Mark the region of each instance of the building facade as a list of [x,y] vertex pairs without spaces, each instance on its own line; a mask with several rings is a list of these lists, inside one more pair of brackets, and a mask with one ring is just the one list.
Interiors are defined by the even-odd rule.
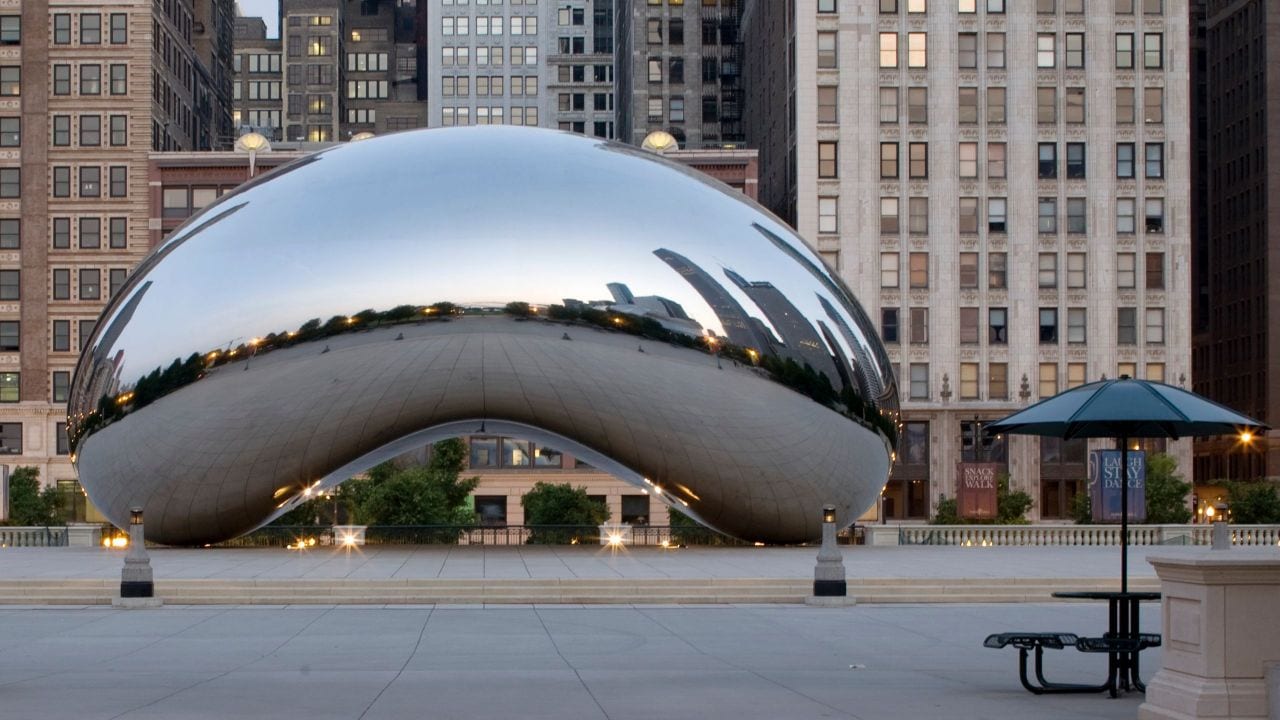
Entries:
[[[1196,391],[1273,426],[1280,417],[1280,386],[1274,364],[1280,357],[1280,334],[1272,323],[1280,312],[1280,133],[1277,122],[1280,108],[1280,8],[1263,0],[1228,2],[1211,0],[1200,4],[1196,17],[1204,36],[1199,58],[1204,62],[1204,85],[1207,98],[1206,169],[1199,179],[1207,211],[1207,231],[1196,239],[1197,276],[1203,284],[1202,301],[1198,304],[1195,371]],[[1280,443],[1274,437],[1261,436],[1247,443],[1228,436],[1196,442],[1196,479],[1203,484],[1280,477]]]
[[281,4],[280,29],[284,54],[282,65],[285,77],[283,129],[286,141],[333,142],[342,140],[340,122],[343,116],[344,62],[344,2],[340,0],[290,0]]
[[741,1],[737,0],[704,0],[686,3],[681,0],[619,0],[615,20],[618,121],[618,139],[639,146],[652,131],[663,130],[674,136],[682,148],[692,149],[741,146],[744,139],[741,70],[743,44],[739,35]]
[[208,148],[220,142],[214,118],[228,109],[216,106],[217,96],[201,79],[213,76],[202,64],[191,41],[197,25],[191,3],[125,0],[108,3],[0,2],[0,252],[0,456],[4,464],[36,466],[44,483],[63,490],[73,517],[83,517],[86,507],[71,466],[65,434],[66,398],[79,350],[90,335],[104,305],[148,250],[147,156],[153,148]]
[[[1125,374],[1190,387],[1189,30],[1186,0],[1105,0],[1086,3],[1082,0],[810,0],[792,3],[746,0],[743,9],[744,73],[748,89],[746,139],[761,152],[761,200],[810,239],[880,323],[903,389],[903,442],[883,508],[888,518],[925,518],[942,495],[954,497],[958,463],[996,463],[1035,500],[1033,518],[1066,518],[1087,481],[1087,445],[1024,437],[986,438],[982,425],[1037,400],[1088,381]],[[1169,445],[1185,471],[1191,459],[1186,441]]]
[[236,18],[235,37],[233,96],[234,107],[232,120],[236,137],[248,132],[257,132],[271,141],[283,141],[283,104],[284,90],[283,51],[280,40],[267,38],[266,24],[261,17],[241,18]]

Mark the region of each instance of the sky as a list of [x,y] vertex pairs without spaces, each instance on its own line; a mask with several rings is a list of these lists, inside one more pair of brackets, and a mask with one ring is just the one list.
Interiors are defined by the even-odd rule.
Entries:
[[278,37],[278,0],[236,0],[241,15],[250,17],[255,16],[263,17],[266,22],[268,37]]

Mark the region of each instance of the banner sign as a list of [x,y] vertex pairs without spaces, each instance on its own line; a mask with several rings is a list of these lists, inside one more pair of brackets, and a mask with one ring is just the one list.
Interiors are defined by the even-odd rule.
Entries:
[[997,515],[997,477],[1004,467],[1001,463],[962,463],[957,464],[957,476],[956,494],[958,515],[964,519],[994,519]]
[[[1121,518],[1121,450],[1095,450],[1090,452],[1088,464],[1093,522],[1119,522]],[[1140,523],[1146,520],[1145,495],[1145,476],[1146,470],[1145,451],[1129,451],[1128,456],[1129,469],[1128,476],[1128,500],[1129,522]]]

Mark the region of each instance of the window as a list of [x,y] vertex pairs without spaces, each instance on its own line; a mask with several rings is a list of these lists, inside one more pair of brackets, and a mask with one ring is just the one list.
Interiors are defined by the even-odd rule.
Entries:
[[88,345],[96,325],[96,320],[92,319],[83,319],[78,321],[79,345],[79,351],[83,352]]
[[53,166],[53,196],[63,198],[70,197],[71,177],[71,168],[67,166]]
[[101,44],[101,15],[96,13],[92,14],[82,13],[80,16],[80,44]]
[[1006,65],[1006,37],[1004,33],[994,32],[989,32],[986,36],[986,61],[988,69],[1003,69]]
[[892,197],[884,197],[880,199],[880,231],[884,234],[897,234],[900,229],[899,199]]
[[659,18],[651,18],[647,20],[647,43],[652,44],[660,45],[663,43],[662,20]]
[[1070,142],[1066,144],[1066,153],[1067,179],[1084,179],[1086,176],[1086,145],[1083,143],[1074,143]]
[[958,90],[958,119],[961,124],[975,124],[979,121],[978,98],[978,89],[974,87],[960,87]]
[[[887,14],[898,13],[898,5],[897,0],[880,0],[879,5],[880,13]],[[824,13],[823,6],[823,2],[829,2],[834,6],[834,0],[819,0],[819,11]],[[830,11],[834,13],[834,9]]]
[[92,147],[101,145],[101,116],[95,115],[81,115],[79,119],[80,130],[79,139],[80,146],[85,147]]
[[927,197],[910,197],[908,201],[909,224],[908,229],[910,234],[915,235],[927,234],[929,230],[929,206]]
[[18,249],[20,246],[20,239],[21,235],[20,230],[21,223],[20,219],[14,218],[5,218],[0,220],[0,249]]
[[929,368],[927,363],[912,363],[909,370],[910,374],[910,399],[918,399],[927,400],[929,397]]
[[838,88],[834,86],[819,86],[817,89],[817,120],[820,123],[834,123],[838,122],[837,110],[838,104]]
[[1003,345],[1008,343],[1007,308],[999,307],[993,307],[988,309],[988,343],[994,345]]
[[127,197],[127,167],[123,166],[111,166],[109,169],[109,197],[120,198]]
[[988,254],[988,290],[1007,289],[1007,254],[1002,252],[993,252]]
[[1117,33],[1115,37],[1115,60],[1117,69],[1134,69],[1134,35],[1131,33]]
[[897,142],[882,142],[880,145],[880,177],[884,179],[895,179],[899,177],[899,147]]
[[979,385],[979,365],[976,363],[961,363],[960,366],[959,398],[967,400],[974,400],[978,399],[979,393],[978,389]]
[[1055,0],[1036,0],[1037,14],[1055,14]]
[[1119,124],[1133,124],[1135,121],[1135,92],[1134,88],[1121,87],[1116,89],[1116,122]]
[[1145,87],[1143,93],[1143,106],[1144,122],[1148,124],[1158,124],[1163,123],[1163,103],[1164,93],[1163,88],[1155,87]]
[[[898,68],[898,34],[891,32],[880,32],[879,37],[879,67],[884,68]],[[819,33],[818,44],[819,59],[818,68],[835,68],[835,46],[834,33]],[[823,35],[830,35],[830,64],[824,65],[823,60],[824,44]]]
[[19,198],[21,195],[21,180],[19,168],[2,168],[0,171],[0,198]]
[[1037,68],[1055,68],[1056,46],[1056,36],[1051,33],[1042,33],[1037,35]]
[[1057,233],[1057,198],[1042,198],[1038,199],[1038,232],[1048,234]]
[[1007,363],[989,363],[988,368],[988,398],[992,400],[1004,400],[1008,399],[1008,367]]
[[958,36],[958,64],[960,69],[972,69],[977,67],[978,48],[977,37],[977,33],[960,33]]
[[818,178],[838,178],[838,150],[836,142],[818,142]]
[[82,249],[96,249],[101,247],[101,222],[100,218],[92,217],[81,217],[79,221],[79,247]]
[[1057,178],[1058,173],[1057,166],[1057,147],[1056,143],[1038,143],[1038,177],[1041,179],[1052,179]]
[[1163,0],[1142,0],[1143,10],[1144,14],[1152,14],[1157,15],[1162,14],[1162,8]]
[[990,124],[1004,124],[1006,121],[1006,88],[1002,87],[987,87],[987,122]]
[[[127,66],[123,64],[111,64],[109,67],[109,92],[113,95],[122,95],[127,94]],[[279,83],[271,83],[277,89],[276,98],[278,98]]]
[[1165,367],[1164,363],[1148,363],[1146,367],[1146,379],[1155,382],[1165,382]]
[[958,0],[957,5],[957,12],[961,14],[971,14],[976,13],[977,7],[977,0]]
[[1117,340],[1118,344],[1132,345],[1136,344],[1137,340],[1136,319],[1136,309],[1131,307],[1117,309]]
[[1007,230],[1007,198],[988,198],[988,233],[1005,233]]
[[127,24],[128,18],[127,14],[121,13],[112,13],[110,16],[110,42],[113,44],[123,44],[127,43]]
[[[55,64],[53,67],[53,94],[63,96],[71,94],[71,66],[63,64]],[[4,78],[6,68],[0,68],[0,79]],[[3,92],[3,88],[0,88],[0,92]]]
[[977,233],[979,224],[978,211],[978,205],[979,199],[976,197],[961,197],[959,200],[959,232],[963,234],[970,234]]
[[1083,124],[1085,121],[1085,89],[1081,87],[1073,87],[1071,88],[1066,88],[1065,99],[1065,122],[1072,124]]
[[[672,97],[669,103],[669,118],[672,123],[683,122],[685,118],[684,105],[684,98]],[[575,102],[574,110],[582,110],[581,103],[576,102],[582,99],[582,94],[572,94]],[[568,110],[567,103],[562,104],[562,110]],[[569,94],[562,94],[562,96],[567,98]]]
[[924,307],[914,307],[909,309],[909,316],[910,344],[928,344],[928,308]]
[[818,201],[819,228],[819,232],[824,233],[834,233],[838,232],[838,198],[834,197],[820,197]]
[[71,116],[67,115],[54,115],[52,118],[52,144],[56,147],[65,147],[71,145]]
[[929,254],[926,252],[913,252],[909,254],[909,282],[910,288],[915,289],[927,288],[929,284]]
[[976,178],[978,175],[978,144],[974,142],[963,142],[959,144],[958,155],[958,165],[960,178]]
[[109,141],[111,146],[123,146],[127,145],[127,115],[110,115],[110,137]]
[[993,143],[987,144],[987,175],[989,179],[1002,179],[1006,177],[1007,169],[1007,165],[1006,158],[1007,148],[1005,143]]
[[70,345],[70,320],[54,320],[51,338],[52,344],[52,350],[56,352],[69,352],[71,348]]
[[1161,198],[1149,198],[1145,200],[1145,232],[1152,234],[1164,233],[1164,200]]
[[8,300],[15,301],[20,300],[20,270],[0,270],[0,300]]
[[52,392],[51,401],[55,403],[67,402],[69,395],[70,372],[66,371],[54,371],[52,374]]
[[1144,68],[1149,69],[1160,69],[1163,65],[1163,33],[1146,33],[1144,36]]
[[1136,152],[1134,143],[1117,143],[1116,148],[1116,174],[1118,179],[1131,179],[1135,177],[1135,154]]
[[959,286],[963,289],[974,289],[978,288],[979,266],[978,252],[961,252],[959,255]]
[[1043,124],[1049,124],[1056,123],[1057,119],[1056,113],[1057,105],[1057,91],[1055,87],[1038,87],[1036,95],[1037,99],[1037,122]]
[[910,87],[907,92],[908,110],[908,122],[914,124],[926,123],[928,116],[928,91],[927,87]]
[[899,309],[895,307],[886,307],[882,309],[881,334],[882,339],[885,343],[892,344],[896,344],[900,342],[899,331]]
[[1082,344],[1086,342],[1087,338],[1087,312],[1085,308],[1069,308],[1067,312],[1068,328],[1067,339],[1068,343]]
[[16,351],[20,350],[20,325],[19,321],[0,321],[0,351]]
[[898,88],[894,87],[882,87],[880,90],[880,123],[898,123],[899,117]]
[[1066,202],[1067,218],[1067,232],[1074,234],[1083,234],[1087,232],[1087,204],[1085,198],[1068,198]]
[[1086,287],[1087,270],[1086,253],[1068,253],[1067,258],[1067,287],[1070,289],[1081,289]]
[[913,142],[909,144],[909,177],[914,179],[916,178],[928,178],[928,143],[919,143]]
[[1162,290],[1165,288],[1164,277],[1164,254],[1161,252],[1147,252],[1145,259],[1145,287],[1149,290]]
[[1042,399],[1051,397],[1057,394],[1059,389],[1058,380],[1058,367],[1056,363],[1040,363],[1038,373],[1038,397]]
[[1065,36],[1065,64],[1068,69],[1080,69],[1085,67],[1085,37],[1083,33],[1067,33]]
[[1146,143],[1145,148],[1145,177],[1151,179],[1158,179],[1164,177],[1164,147],[1163,143]]
[[1132,198],[1119,198],[1117,201],[1117,233],[1124,234],[1131,234],[1136,232],[1136,223],[1135,219],[1136,213],[1136,201]]
[[18,117],[4,117],[0,119],[0,147],[21,147],[21,119]]
[[963,344],[978,344],[980,336],[979,309],[975,307],[962,307],[960,310],[960,322],[959,341]]
[[53,43],[59,45],[71,44],[71,14],[59,13],[53,15]]
[[896,252],[881,253],[881,288],[899,289],[900,285],[900,255]]
[[1039,342],[1042,344],[1056,344],[1058,341],[1058,312],[1056,308],[1040,308],[1039,313]]
[[127,248],[127,218],[123,217],[114,217],[109,219],[109,247],[116,249],[123,249]]
[[[64,217],[56,217],[52,219],[53,237],[53,249],[66,249],[70,248],[70,227],[71,223],[70,218]],[[66,298],[56,298],[59,299],[68,299]]]
[[[817,38],[817,68],[822,69],[834,69],[838,67],[837,46],[837,32],[819,32]],[[883,64],[883,49],[882,47],[881,56]]]
[[80,77],[80,82],[79,86],[81,95],[97,95],[101,94],[101,65],[82,65],[79,67]]
[[1068,363],[1067,368],[1067,388],[1069,389],[1077,387],[1087,382],[1087,363]]
[[1120,289],[1132,289],[1136,287],[1136,272],[1135,255],[1132,253],[1119,253],[1117,256],[1117,287]]
[[[13,97],[20,96],[21,92],[21,85],[20,68],[16,66],[0,66],[0,96],[8,96]],[[61,66],[67,67],[69,72],[69,66]],[[55,86],[55,94],[61,94],[56,92]]]
[[96,300],[100,299],[100,272],[95,268],[83,268],[79,270],[79,299],[84,300]]
[[908,68],[923,68],[927,67],[927,33],[919,32],[908,33]]
[[8,454],[21,455],[23,452],[22,435],[22,423],[0,423],[0,454]]
[[1038,257],[1038,286],[1043,289],[1050,288],[1056,288],[1058,281],[1058,259],[1056,253],[1040,253]]

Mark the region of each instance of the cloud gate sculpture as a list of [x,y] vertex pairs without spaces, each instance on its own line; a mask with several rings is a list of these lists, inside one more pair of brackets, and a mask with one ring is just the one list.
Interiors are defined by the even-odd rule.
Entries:
[[713,528],[747,540],[787,543],[819,537],[822,506],[832,504],[844,525],[872,505],[887,477],[897,436],[897,388],[892,369],[872,324],[847,288],[788,227],[734,190],[650,152],[564,133],[509,127],[477,127],[401,133],[333,147],[279,169],[220,198],[174,232],[144,261],[104,312],[77,368],[68,415],[73,454],[85,491],[111,521],[124,527],[132,506],[145,508],[147,539],[169,544],[209,544],[251,531],[327,487],[425,442],[466,434],[498,433],[545,441],[660,496]]

